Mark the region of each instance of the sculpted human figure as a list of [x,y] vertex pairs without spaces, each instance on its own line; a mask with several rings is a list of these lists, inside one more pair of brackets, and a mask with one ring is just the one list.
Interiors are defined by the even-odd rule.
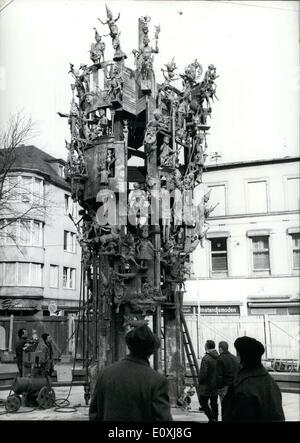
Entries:
[[158,36],[155,40],[155,48],[152,48],[149,44],[150,40],[148,34],[145,34],[143,38],[143,46],[141,49],[139,53],[139,57],[141,60],[141,70],[142,80],[146,80],[150,79],[150,75],[152,71],[153,67],[153,53],[157,53],[159,52],[158,45]]
[[120,33],[116,36],[115,36],[112,42],[112,45],[115,51],[114,55],[113,60],[118,61],[127,58],[126,54],[121,50],[120,40],[119,37]]
[[164,136],[163,141],[163,143],[160,148],[160,164],[161,166],[174,167],[174,157],[175,151],[171,148],[169,144],[170,142],[170,137],[168,136]]
[[164,85],[165,87],[169,85],[171,81],[177,80],[180,77],[176,78],[175,77],[175,71],[177,68],[176,64],[173,57],[171,61],[168,63],[164,65],[167,69],[166,70],[162,69],[161,70],[165,79]]
[[152,243],[149,238],[149,230],[148,226],[144,226],[142,230],[142,236],[138,245],[137,246],[137,250],[138,256],[141,260],[141,267],[143,267],[147,266],[147,260],[153,260],[154,254],[154,252],[159,252],[154,247]]
[[81,74],[79,70],[74,69],[74,65],[71,63],[70,62],[70,67],[69,74],[70,72],[73,76],[75,80],[75,85],[77,92],[78,98],[81,100],[86,92],[83,82],[83,79]]
[[104,23],[99,17],[98,20],[104,25],[108,24],[110,31],[110,35],[112,38],[113,39],[119,34],[119,30],[117,25],[116,24],[120,17],[120,13],[119,13],[117,18],[114,19],[111,10],[106,6],[107,19]]
[[134,189],[130,192],[128,197],[129,209],[129,217],[130,223],[137,226],[142,224],[147,220],[148,212],[148,200],[146,192],[142,190],[140,184],[136,182],[134,185]]
[[121,100],[122,98],[122,94],[123,80],[121,68],[119,65],[116,64],[111,67],[110,77],[108,78],[109,84],[108,95],[110,96],[111,100]]
[[91,45],[90,52],[90,57],[94,64],[99,64],[101,60],[104,61],[104,54],[106,46],[98,32],[96,28],[92,28],[95,30],[95,37],[96,43],[92,43]]

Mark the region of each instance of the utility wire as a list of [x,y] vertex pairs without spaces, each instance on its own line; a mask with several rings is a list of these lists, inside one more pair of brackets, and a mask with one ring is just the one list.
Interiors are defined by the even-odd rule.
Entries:
[[14,1],[12,0],[11,0],[0,9],[0,14],[8,5],[9,7],[9,3],[10,4]]

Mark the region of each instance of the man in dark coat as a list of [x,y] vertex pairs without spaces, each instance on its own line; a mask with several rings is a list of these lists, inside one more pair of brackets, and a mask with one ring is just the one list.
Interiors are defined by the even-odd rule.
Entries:
[[23,349],[24,347],[27,342],[28,334],[26,329],[22,328],[18,330],[18,338],[16,342],[15,349],[16,357],[16,361],[18,368],[19,372],[19,376],[22,377],[23,375]]
[[218,394],[216,380],[216,367],[217,359],[219,355],[215,349],[215,342],[211,340],[207,340],[205,347],[206,352],[201,362],[199,378],[200,392],[199,402],[201,407],[208,418],[209,422],[214,422],[218,420]]
[[217,383],[218,393],[220,398],[222,411],[222,418],[223,416],[223,401],[228,391],[229,386],[231,386],[236,375],[239,369],[239,361],[237,357],[232,354],[228,351],[228,343],[225,341],[221,341],[219,344],[219,356],[217,360],[216,368],[217,374]]
[[172,421],[172,417],[170,411],[170,407],[168,389],[168,380],[162,375],[151,368],[148,359],[159,346],[159,340],[145,324],[131,329],[126,335],[125,339],[130,352],[124,359],[105,368],[100,372],[92,398],[89,411],[89,417],[91,421],[111,421],[134,422],[161,422]]
[[282,407],[282,399],[280,389],[274,380],[262,365],[261,358],[264,352],[264,346],[258,341],[250,337],[245,336],[237,339],[234,344],[239,358],[241,367],[233,383],[229,388],[228,393],[224,400],[224,416],[223,421],[230,422],[271,422],[284,421],[285,419]]

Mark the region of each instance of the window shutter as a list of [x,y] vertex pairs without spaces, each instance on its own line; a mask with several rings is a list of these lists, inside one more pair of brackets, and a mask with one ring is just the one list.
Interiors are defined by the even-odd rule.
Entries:
[[227,262],[227,254],[225,253],[223,254],[212,254],[212,271],[227,271],[228,267]]

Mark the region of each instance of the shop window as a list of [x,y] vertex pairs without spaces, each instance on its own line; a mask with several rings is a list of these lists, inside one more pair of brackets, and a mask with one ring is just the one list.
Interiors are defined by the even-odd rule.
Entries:
[[252,254],[253,262],[252,260],[253,266],[253,271],[269,271],[270,269],[269,245],[269,237],[267,236],[256,236],[258,237],[253,237],[251,238],[252,242]]
[[221,238],[210,238],[211,250],[211,271],[213,275],[219,274],[223,274],[228,275],[228,268],[227,245],[227,238],[223,237]]

